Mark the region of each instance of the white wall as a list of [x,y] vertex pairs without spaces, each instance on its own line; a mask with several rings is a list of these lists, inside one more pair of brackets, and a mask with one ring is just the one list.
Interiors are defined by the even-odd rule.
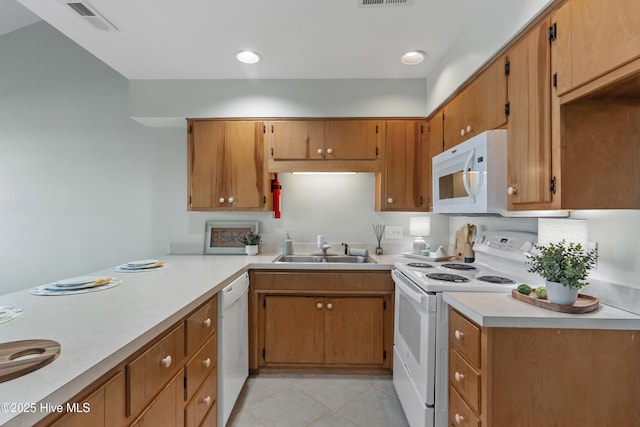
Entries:
[[107,267],[134,258],[146,257],[167,247],[166,237],[159,238],[154,230],[154,215],[165,196],[156,191],[155,182],[165,162],[175,163],[175,158],[163,158],[164,149],[171,144],[181,144],[184,135],[178,130],[159,130],[146,128],[127,117],[128,84],[125,79],[44,22],[40,22],[0,38],[0,184],[0,294]]

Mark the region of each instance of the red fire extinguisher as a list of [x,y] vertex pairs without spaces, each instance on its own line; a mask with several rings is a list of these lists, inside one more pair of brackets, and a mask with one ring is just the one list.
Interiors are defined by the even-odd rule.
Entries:
[[274,218],[280,218],[281,216],[280,208],[281,204],[281,185],[278,179],[278,174],[276,173],[274,174],[275,178],[271,182],[271,187],[273,195],[273,206]]

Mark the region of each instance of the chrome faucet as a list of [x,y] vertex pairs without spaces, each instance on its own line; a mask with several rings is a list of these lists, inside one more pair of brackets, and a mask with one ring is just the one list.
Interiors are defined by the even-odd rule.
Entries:
[[331,244],[330,246],[326,241],[324,241],[321,248],[323,257],[325,257],[326,259],[328,249],[331,248]]

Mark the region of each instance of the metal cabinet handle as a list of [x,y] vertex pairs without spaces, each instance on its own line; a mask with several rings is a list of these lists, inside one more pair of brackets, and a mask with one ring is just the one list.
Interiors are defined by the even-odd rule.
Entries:
[[464,333],[458,330],[455,330],[454,335],[456,339],[460,340],[464,337]]
[[318,154],[323,154],[323,150],[319,148],[317,151]]
[[203,365],[206,369],[207,368],[211,366],[211,360],[212,359],[208,358],[203,361]]
[[457,382],[461,382],[464,378],[464,375],[456,371],[454,375],[455,379]]
[[212,323],[210,318],[208,318],[202,322],[203,326],[207,328],[211,326]]
[[332,154],[333,150],[330,148],[327,149],[327,154]]
[[228,200],[229,203],[234,203],[235,200],[234,197],[229,197]]
[[323,304],[319,302],[318,302],[316,306],[318,309],[322,309],[323,308]]
[[212,402],[212,398],[209,396],[207,396],[207,397],[203,399],[203,402],[208,406],[210,406]]
[[326,305],[327,309],[331,310],[333,307],[332,303],[329,303]]
[[171,366],[172,362],[172,357],[169,355],[167,355],[167,356],[162,359],[161,359],[160,363],[162,367],[168,368]]
[[517,193],[517,187],[515,186],[509,186],[507,190],[508,195],[516,195]]
[[221,203],[221,204],[225,202],[225,198],[224,197],[220,197],[219,199],[219,203]]
[[394,201],[395,200],[391,197],[390,196],[387,200],[388,204],[392,204]]
[[456,413],[454,419],[455,417],[455,422],[458,424],[460,424],[464,421],[464,417]]

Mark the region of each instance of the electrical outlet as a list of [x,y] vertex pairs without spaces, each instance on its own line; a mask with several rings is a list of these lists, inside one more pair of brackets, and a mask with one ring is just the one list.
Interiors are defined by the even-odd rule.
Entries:
[[401,226],[386,226],[385,229],[384,235],[385,239],[402,239],[403,237],[403,227]]

